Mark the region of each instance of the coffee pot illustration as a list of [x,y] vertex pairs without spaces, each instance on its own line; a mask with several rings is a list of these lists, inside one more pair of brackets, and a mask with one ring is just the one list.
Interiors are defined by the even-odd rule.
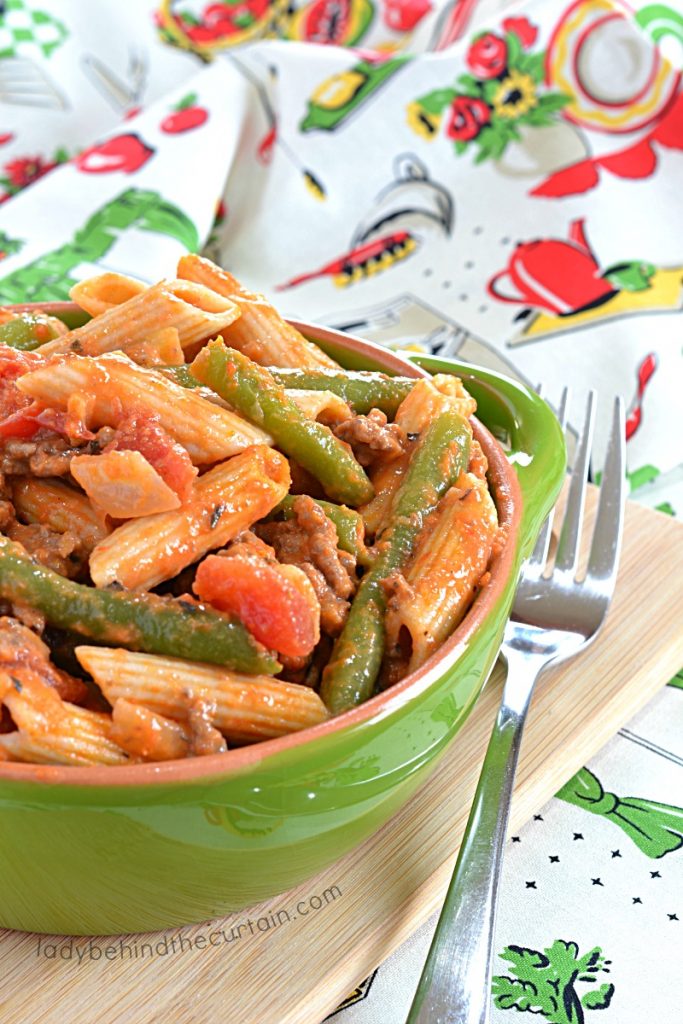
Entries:
[[602,276],[599,264],[587,241],[583,218],[571,222],[567,239],[540,239],[519,243],[512,254],[507,267],[490,279],[486,288],[491,296],[501,301],[546,312],[556,316],[564,316],[602,304],[616,293],[613,283]]

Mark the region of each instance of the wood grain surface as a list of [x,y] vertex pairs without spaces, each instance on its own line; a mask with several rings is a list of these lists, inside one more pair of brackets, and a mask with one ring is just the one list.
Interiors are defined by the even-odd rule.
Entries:
[[[211,1024],[227,1019],[238,1024],[319,1024],[349,992],[434,912],[445,892],[498,701],[503,673],[498,666],[476,707],[434,775],[402,811],[359,849],[295,890],[226,919],[150,936],[73,939],[0,931],[0,1021],[5,1024]],[[680,622],[683,570],[683,524],[632,504],[628,507],[622,565],[614,604],[604,630],[587,653],[548,674],[535,696],[524,740],[512,814],[512,829],[517,829],[637,711],[661,688],[683,663],[683,633]]]

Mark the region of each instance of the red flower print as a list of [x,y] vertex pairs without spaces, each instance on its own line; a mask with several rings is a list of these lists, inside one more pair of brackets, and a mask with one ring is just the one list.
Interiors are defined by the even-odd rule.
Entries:
[[504,72],[507,62],[507,45],[502,38],[492,33],[488,32],[476,38],[469,48],[466,59],[467,65],[476,77],[482,79],[489,79],[497,77]]
[[512,17],[504,20],[502,24],[503,30],[507,33],[515,34],[524,48],[528,48],[534,44],[538,35],[538,29],[525,17]]
[[475,138],[490,120],[491,114],[490,108],[482,100],[464,96],[457,96],[452,103],[449,121],[446,128],[446,135],[453,140],[466,142]]
[[16,191],[25,187],[44,175],[56,166],[56,161],[45,161],[40,156],[34,157],[18,158],[7,163],[4,167],[3,177],[11,188]]

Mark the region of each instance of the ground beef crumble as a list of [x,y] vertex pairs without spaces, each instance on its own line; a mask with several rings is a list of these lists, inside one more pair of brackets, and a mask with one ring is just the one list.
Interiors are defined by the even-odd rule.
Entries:
[[228,749],[226,740],[219,731],[212,723],[216,711],[215,704],[210,701],[195,699],[188,710],[187,724],[190,732],[190,748],[188,752],[190,756],[204,756],[224,752]]
[[373,409],[366,415],[356,415],[333,427],[334,434],[341,440],[350,445],[358,462],[365,467],[373,466],[390,461],[398,457],[405,451],[406,437],[402,428],[396,423],[389,424],[386,416],[381,410]]
[[21,544],[26,551],[43,565],[68,578],[75,578],[80,574],[89,557],[77,535],[70,531],[61,533],[39,524],[27,525],[14,521],[5,531],[10,539]]
[[14,521],[15,513],[11,498],[11,488],[3,473],[0,470],[0,532],[5,532],[10,524]]
[[64,476],[68,473],[71,460],[75,455],[92,454],[99,454],[111,441],[114,435],[112,428],[104,427],[98,431],[93,440],[86,441],[79,445],[71,444],[64,438],[52,432],[26,440],[10,438],[0,443],[0,473],[7,475],[30,475],[38,477],[53,476]]
[[336,528],[316,502],[306,495],[297,496],[293,506],[295,516],[289,521],[260,524],[257,528],[258,536],[273,548],[280,562],[297,566],[303,570],[312,584],[321,606],[321,630],[329,636],[339,636],[347,617],[350,605],[349,601],[356,588],[355,568],[357,563],[353,555],[339,549]]

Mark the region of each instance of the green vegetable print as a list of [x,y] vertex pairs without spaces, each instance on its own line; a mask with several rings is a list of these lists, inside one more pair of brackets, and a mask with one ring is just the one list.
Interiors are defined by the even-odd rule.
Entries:
[[634,797],[619,797],[612,793],[605,792],[599,780],[590,770],[584,767],[573,778],[568,781],[556,795],[560,799],[603,817],[621,829],[647,857],[658,858],[683,847],[683,808]]
[[69,242],[50,252],[44,253],[31,262],[0,279],[0,303],[18,303],[49,300],[68,300],[71,287],[79,280],[74,273],[80,265],[95,263],[103,258],[112,247],[122,232],[130,228],[161,234],[176,239],[190,251],[199,249],[199,239],[196,227],[187,215],[171,203],[166,201],[156,191],[131,188],[125,191],[95,212]]
[[669,686],[683,690],[683,667],[669,682]]
[[[514,945],[507,946],[500,955],[511,964],[510,974],[493,977],[492,994],[495,1006],[504,1010],[510,1009],[539,1016],[549,1024],[585,1024],[585,1010],[599,1010],[609,1006],[614,993],[614,986],[609,983],[597,984],[597,974],[609,972],[610,961],[604,959],[600,948],[596,947],[580,957],[577,943],[559,939],[542,952]],[[581,995],[578,988],[586,985],[592,986]]]
[[0,230],[0,259],[4,259],[6,257],[17,253],[20,251],[24,244],[23,240],[11,238],[6,232]]

